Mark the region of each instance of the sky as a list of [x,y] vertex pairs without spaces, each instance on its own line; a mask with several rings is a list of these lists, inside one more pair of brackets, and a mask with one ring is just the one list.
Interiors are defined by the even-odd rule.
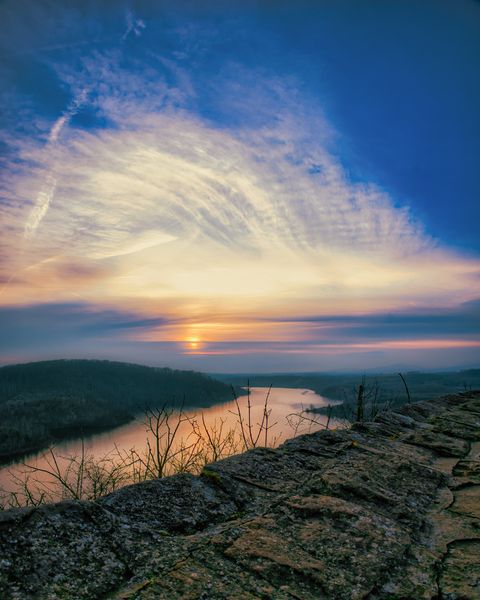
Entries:
[[69,357],[102,358],[214,372],[335,371],[468,368],[480,366],[480,176],[480,3],[473,0],[349,0],[104,1],[3,0],[0,6],[0,171],[0,364]]

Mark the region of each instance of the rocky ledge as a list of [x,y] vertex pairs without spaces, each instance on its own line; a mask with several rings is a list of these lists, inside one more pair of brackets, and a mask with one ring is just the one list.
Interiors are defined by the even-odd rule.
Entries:
[[402,411],[383,414],[373,423],[356,424],[351,430],[330,430],[291,439],[275,450],[257,449],[210,465],[201,476],[180,475],[124,488],[95,503],[65,502],[34,509],[12,510],[0,513],[0,598],[5,599],[215,599],[388,599],[480,599],[480,392],[472,392],[403,407]]

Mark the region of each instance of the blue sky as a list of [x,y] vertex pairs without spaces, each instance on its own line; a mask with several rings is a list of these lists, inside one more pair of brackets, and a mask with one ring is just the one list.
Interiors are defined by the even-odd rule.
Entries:
[[[469,0],[268,2],[42,2],[5,0],[0,7],[3,30],[0,36],[2,213],[0,320],[9,334],[1,349],[3,362],[62,355],[90,355],[92,342],[101,356],[214,370],[245,370],[251,363],[270,370],[295,369],[372,368],[398,364],[448,367],[478,363],[477,300],[479,293],[480,97],[480,4]],[[118,340],[125,342],[119,356]]]

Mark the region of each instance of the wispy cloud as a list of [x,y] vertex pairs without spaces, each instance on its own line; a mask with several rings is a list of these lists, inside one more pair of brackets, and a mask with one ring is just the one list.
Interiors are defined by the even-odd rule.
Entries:
[[[185,108],[183,91],[167,83],[166,71],[130,70],[121,65],[120,55],[110,52],[85,59],[80,71],[57,70],[71,86],[75,101],[50,130],[50,150],[25,143],[22,153],[40,169],[25,168],[9,177],[18,197],[35,187],[39,172],[48,173],[26,222],[30,238],[49,209],[49,223],[37,236],[31,251],[37,257],[68,255],[75,261],[107,260],[105,280],[80,291],[91,300],[106,298],[154,298],[206,306],[216,298],[244,310],[305,311],[330,311],[335,306],[357,303],[371,309],[387,308],[408,302],[427,304],[439,293],[445,305],[474,298],[478,291],[478,263],[443,248],[423,231],[421,223],[375,184],[351,182],[329,147],[330,127],[318,109],[298,104],[298,94],[293,81],[271,80],[261,72],[262,84],[254,92],[257,111],[249,94],[250,74],[243,89],[246,110],[264,113],[263,126],[221,127]],[[84,101],[88,88],[91,105],[113,125],[91,131],[70,127],[60,138],[59,133]],[[15,293],[28,295],[27,289],[19,287]],[[15,236],[15,224],[12,220],[10,235]],[[56,203],[50,203],[55,190]],[[219,80],[215,85],[230,85]]]
[[55,191],[57,180],[51,173],[49,173],[41,190],[38,194],[35,204],[29,215],[25,225],[25,232],[24,234],[27,239],[33,236],[43,218],[46,214]]
[[[35,233],[41,222],[47,213],[57,185],[57,179],[54,174],[56,170],[55,160],[46,160],[45,164],[47,171],[47,175],[26,222],[24,234],[25,238],[31,238]],[[45,154],[49,154],[57,143],[62,130],[69,122],[72,117],[78,112],[85,101],[87,96],[87,92],[84,88],[74,99],[65,112],[56,120],[49,133],[47,145],[42,151]]]
[[146,25],[143,19],[137,17],[133,11],[128,9],[125,15],[126,25],[126,29],[121,39],[124,40],[132,33],[137,37],[141,36],[142,33],[146,26]]
[[55,144],[58,140],[58,138],[62,130],[69,122],[72,117],[79,111],[86,100],[88,93],[86,89],[82,89],[78,95],[73,100],[66,110],[55,122],[50,132],[48,139],[48,144]]

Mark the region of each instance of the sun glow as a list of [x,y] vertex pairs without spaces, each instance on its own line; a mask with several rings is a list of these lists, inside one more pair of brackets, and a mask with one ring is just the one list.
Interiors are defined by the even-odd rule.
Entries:
[[190,336],[185,340],[186,346],[188,350],[200,350],[201,341],[199,337],[197,336]]

